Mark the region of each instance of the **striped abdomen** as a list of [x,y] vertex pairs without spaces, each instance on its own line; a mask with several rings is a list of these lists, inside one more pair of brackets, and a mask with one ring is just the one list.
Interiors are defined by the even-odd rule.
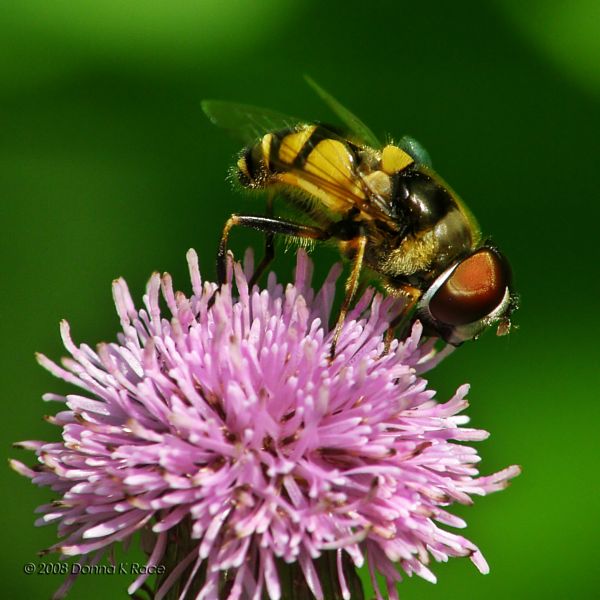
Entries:
[[359,207],[367,202],[368,196],[356,171],[360,159],[357,154],[358,148],[349,141],[337,137],[324,127],[317,125],[300,125],[295,128],[266,134],[257,144],[246,149],[236,164],[239,181],[246,187],[257,189],[279,184],[287,185],[307,193],[310,197],[320,201],[320,208],[339,215],[341,202],[342,209],[347,205]]

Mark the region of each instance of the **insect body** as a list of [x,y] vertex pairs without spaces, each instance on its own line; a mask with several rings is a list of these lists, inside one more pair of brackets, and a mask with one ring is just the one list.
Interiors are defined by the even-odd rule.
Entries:
[[[514,303],[509,265],[498,250],[482,242],[478,224],[460,199],[430,167],[428,156],[414,140],[404,137],[399,144],[379,145],[369,129],[313,82],[309,82],[354,133],[342,135],[323,125],[292,122],[283,118],[284,127],[265,132],[243,151],[236,165],[237,178],[244,187],[277,192],[302,212],[311,224],[303,224],[268,216],[233,215],[225,226],[219,251],[219,278],[223,280],[227,240],[231,227],[239,225],[261,230],[267,234],[266,255],[255,275],[255,280],[273,255],[273,234],[280,233],[299,238],[336,241],[341,251],[353,264],[346,285],[346,292],[333,340],[332,355],[345,316],[357,288],[360,274],[366,268],[380,280],[388,293],[409,297],[404,317],[416,307],[416,316],[421,319],[430,335],[435,335],[454,345],[475,337],[491,324],[499,322],[498,333],[506,333],[510,327],[509,315]],[[212,102],[203,106],[210,117],[227,127],[231,122],[226,104]],[[256,122],[263,112],[258,109],[236,105],[235,110]]]

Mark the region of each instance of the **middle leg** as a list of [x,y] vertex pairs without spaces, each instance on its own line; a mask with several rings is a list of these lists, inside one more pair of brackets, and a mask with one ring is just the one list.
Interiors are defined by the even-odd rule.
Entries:
[[337,345],[346,316],[357,290],[364,261],[365,250],[367,242],[367,236],[362,232],[350,242],[354,250],[351,273],[346,281],[345,288],[345,296],[337,320],[330,350],[330,361],[334,358]]

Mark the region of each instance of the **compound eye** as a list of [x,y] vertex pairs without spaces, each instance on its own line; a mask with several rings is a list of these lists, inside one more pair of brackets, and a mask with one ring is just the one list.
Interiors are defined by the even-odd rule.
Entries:
[[504,258],[496,251],[489,248],[482,248],[462,261],[433,296],[429,305],[430,312],[439,322],[454,326],[473,323],[489,315],[502,303],[511,279],[510,268]]

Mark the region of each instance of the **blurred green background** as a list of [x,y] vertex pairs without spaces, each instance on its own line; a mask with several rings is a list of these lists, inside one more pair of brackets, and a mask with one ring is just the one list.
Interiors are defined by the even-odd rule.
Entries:
[[[40,420],[59,406],[41,404],[41,393],[67,389],[34,363],[34,350],[61,357],[58,319],[69,319],[76,341],[112,341],[118,326],[110,295],[110,280],[123,274],[138,301],[152,270],[170,270],[180,288],[189,290],[184,254],[191,245],[198,250],[204,274],[213,277],[215,251],[222,223],[234,210],[261,211],[261,207],[233,192],[224,178],[239,145],[206,121],[198,105],[203,97],[222,98],[269,107],[311,119],[332,117],[300,78],[308,72],[380,134],[412,134],[428,148],[436,168],[469,204],[484,228],[511,259],[522,300],[513,335],[498,339],[492,334],[462,347],[430,377],[444,399],[463,381],[471,382],[472,424],[493,431],[492,439],[479,445],[484,473],[517,462],[525,471],[506,492],[482,499],[460,513],[470,522],[466,534],[482,548],[492,572],[482,577],[466,559],[433,566],[440,582],[435,586],[413,577],[400,585],[402,600],[438,598],[598,598],[598,424],[599,420],[598,267],[600,96],[600,5],[597,0],[465,2],[355,2],[200,0],[163,2],[3,0],[0,10],[0,96],[2,121],[0,179],[4,415],[1,442],[9,455],[31,462],[31,454],[9,448],[14,439],[55,439],[58,431]],[[4,543],[0,545],[3,598],[48,598],[63,578],[23,574],[23,565],[56,539],[53,527],[34,529],[32,509],[52,496],[6,469],[2,471]],[[122,597],[130,578],[84,577],[75,585],[71,598]],[[232,244],[238,255],[247,243],[262,247],[260,235],[235,233]],[[320,277],[337,256],[329,249],[316,250]],[[288,277],[290,254],[275,264],[282,277]]]

